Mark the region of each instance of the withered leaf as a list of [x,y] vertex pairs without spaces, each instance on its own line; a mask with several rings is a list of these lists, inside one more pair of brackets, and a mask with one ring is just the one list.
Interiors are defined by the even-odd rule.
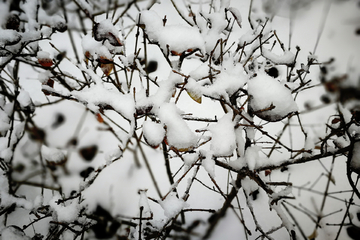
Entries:
[[97,153],[98,149],[97,145],[89,145],[91,146],[87,146],[79,149],[79,153],[84,159],[84,160],[88,161],[92,161],[95,156]]

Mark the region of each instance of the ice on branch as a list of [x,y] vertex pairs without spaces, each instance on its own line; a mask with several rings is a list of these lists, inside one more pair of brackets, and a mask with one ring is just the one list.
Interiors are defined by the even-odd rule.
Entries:
[[291,91],[275,79],[268,75],[262,71],[259,71],[255,77],[249,80],[248,87],[248,93],[250,97],[249,102],[249,109],[250,113],[254,114],[260,118],[267,121],[274,122],[282,120],[290,114],[299,110],[291,94]]

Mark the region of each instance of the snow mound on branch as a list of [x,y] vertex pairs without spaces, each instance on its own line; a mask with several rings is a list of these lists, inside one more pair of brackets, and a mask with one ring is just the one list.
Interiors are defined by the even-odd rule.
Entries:
[[111,89],[107,89],[101,81],[96,84],[91,86],[90,88],[82,90],[81,92],[73,91],[72,90],[71,95],[72,95],[82,102],[86,102],[88,108],[96,112],[97,112],[99,107],[103,107],[110,106],[128,120],[133,120],[135,111],[135,103],[133,97],[129,94],[123,94],[115,90]]
[[188,51],[198,49],[202,52],[204,52],[204,41],[200,33],[198,28],[188,26],[178,25],[167,25],[163,26],[163,21],[154,11],[148,10],[140,13],[138,17],[138,22],[145,27],[146,33],[151,41],[159,44],[161,49],[166,53],[169,54],[168,50],[178,54]]
[[31,238],[25,235],[24,231],[20,228],[19,227],[14,225],[11,225],[3,229],[0,233],[0,235],[1,239],[12,240],[30,240]]
[[76,221],[78,218],[79,213],[80,209],[80,205],[78,204],[77,199],[72,200],[70,201],[66,201],[66,206],[64,206],[64,203],[58,203],[58,200],[61,199],[60,195],[55,195],[49,202],[50,207],[53,209],[55,217],[56,220],[60,222],[70,223]]
[[188,150],[194,147],[197,143],[197,137],[194,132],[192,132],[186,122],[182,119],[180,115],[180,111],[174,103],[165,103],[160,106],[158,113],[158,117],[160,118],[161,122],[165,124],[166,128],[166,135],[167,143],[171,146],[179,150]]
[[165,130],[163,124],[161,124],[151,121],[145,121],[143,124],[143,131],[146,142],[150,145],[154,147],[157,147],[163,140],[165,136]]
[[229,101],[230,97],[237,91],[244,86],[248,79],[241,64],[233,65],[233,59],[229,57],[223,64],[223,68],[219,69],[219,73],[214,76],[214,77],[211,83],[209,79],[203,80],[199,80],[209,75],[208,68],[207,70],[205,64],[202,65],[197,69],[190,73],[190,77],[186,86],[187,91],[194,95],[200,96],[202,95],[209,96],[214,98],[218,98],[223,97],[227,101]]
[[160,204],[164,211],[165,216],[169,218],[169,219],[174,217],[184,208],[190,206],[184,200],[180,199],[176,196],[176,193],[172,192],[162,201],[161,200]]
[[283,85],[275,79],[263,72],[259,71],[256,77],[248,81],[248,93],[250,97],[249,102],[249,111],[257,116],[262,119],[267,121],[274,122],[279,121],[286,117],[290,114],[299,110],[291,94],[290,90]]
[[282,65],[289,65],[294,64],[295,60],[295,56],[292,52],[288,51],[285,51],[283,55],[277,55],[269,50],[268,50],[264,48],[262,50],[262,55],[269,60],[276,64]]
[[249,147],[246,149],[244,158],[246,162],[249,169],[250,170],[254,170],[257,168],[259,168],[267,164],[271,164],[272,162],[270,159],[265,156],[261,157],[259,153],[260,152],[262,148],[259,146],[256,145]]
[[208,128],[210,131],[212,135],[211,144],[210,148],[213,152],[214,156],[220,157],[231,156],[233,153],[235,149],[236,145],[236,137],[234,129],[234,123],[232,120],[232,113],[227,113],[229,114],[224,115],[217,123],[209,126]]

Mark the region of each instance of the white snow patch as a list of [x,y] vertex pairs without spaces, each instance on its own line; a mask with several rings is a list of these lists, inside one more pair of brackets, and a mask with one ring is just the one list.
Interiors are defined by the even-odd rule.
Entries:
[[208,128],[210,131],[212,135],[211,144],[210,148],[213,152],[213,155],[217,157],[221,157],[230,156],[232,155],[236,147],[236,137],[234,129],[235,124],[232,120],[233,113],[232,115],[231,111],[230,113],[225,114],[217,123],[209,126]]
[[[264,120],[271,121],[278,121],[284,118],[291,113],[298,111],[298,108],[293,98],[289,89],[288,89],[276,80],[262,71],[259,71],[256,77],[248,81],[248,93],[250,96],[249,104],[249,108],[259,117]],[[274,106],[274,108],[270,110],[264,110],[272,107],[270,106]]]
[[292,52],[288,51],[285,51],[283,55],[277,55],[269,50],[264,48],[262,48],[262,55],[266,58],[272,62],[276,64],[280,64],[289,65],[293,64],[295,60],[295,56]]
[[159,145],[163,140],[165,136],[165,132],[164,125],[159,123],[154,122],[150,120],[146,120],[143,124],[143,133],[147,143],[152,146],[155,147]]
[[150,10],[146,10],[141,12],[138,16],[137,21],[140,21],[140,24],[144,24],[146,33],[152,42],[158,43],[162,50],[167,54],[169,53],[168,50],[173,51],[179,54],[188,51],[198,49],[204,53],[204,41],[198,29],[194,27],[187,26],[181,25],[167,25],[163,26],[163,21],[156,12]]
[[178,198],[174,192],[172,192],[162,201],[160,201],[160,204],[164,211],[165,216],[170,219],[171,218],[175,217],[182,209],[189,206],[184,200]]
[[165,103],[159,108],[158,117],[160,118],[161,122],[165,124],[166,128],[166,138],[169,145],[179,150],[188,149],[194,148],[197,142],[197,137],[194,132],[192,132],[186,122],[182,119],[180,115],[180,111],[174,103]]
[[49,202],[50,207],[53,209],[55,216],[54,216],[57,221],[61,222],[70,223],[74,221],[78,218],[80,207],[77,201],[79,201],[76,199],[70,200],[63,203],[58,204],[57,201],[62,198],[61,197],[60,195],[55,195]]

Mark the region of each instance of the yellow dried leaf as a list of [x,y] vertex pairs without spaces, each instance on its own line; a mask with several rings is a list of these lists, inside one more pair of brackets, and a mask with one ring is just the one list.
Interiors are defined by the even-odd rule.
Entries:
[[200,104],[202,103],[202,96],[194,92],[187,90],[186,90],[189,96],[195,101]]
[[317,235],[318,235],[316,230],[314,230],[312,234],[309,236],[308,235],[308,239],[312,240],[316,239]]

